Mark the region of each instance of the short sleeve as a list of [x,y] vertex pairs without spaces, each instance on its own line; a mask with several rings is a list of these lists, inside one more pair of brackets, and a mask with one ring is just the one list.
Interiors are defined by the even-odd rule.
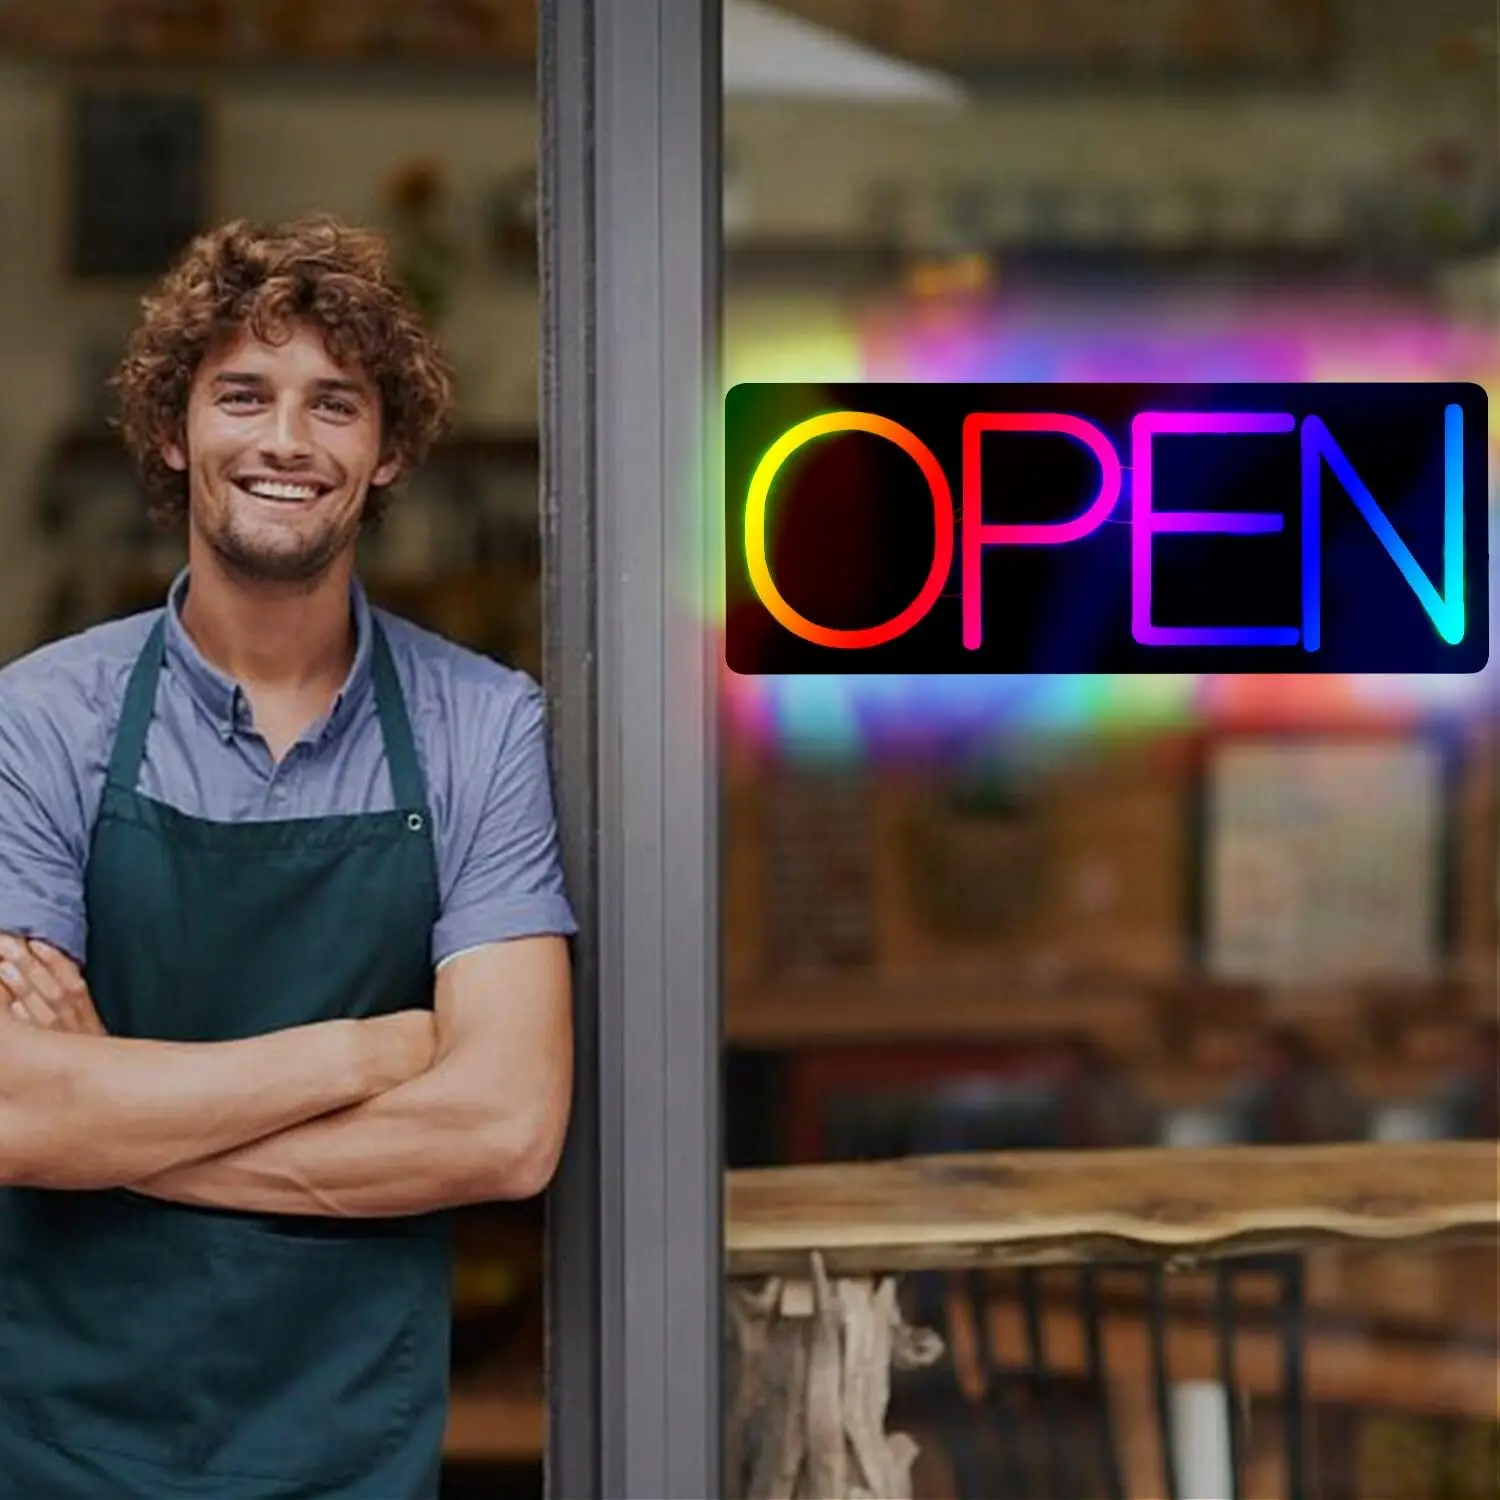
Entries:
[[0,688],[0,930],[46,940],[82,964],[87,943],[84,893],[85,837],[78,824],[76,789],[69,793],[69,765],[59,747],[49,746],[43,725],[15,695]]
[[447,891],[433,934],[433,961],[435,966],[467,949],[520,937],[550,934],[570,935],[578,930],[565,892],[547,751],[542,690],[532,682],[516,703],[489,768],[487,790],[480,805],[477,824],[451,888]]

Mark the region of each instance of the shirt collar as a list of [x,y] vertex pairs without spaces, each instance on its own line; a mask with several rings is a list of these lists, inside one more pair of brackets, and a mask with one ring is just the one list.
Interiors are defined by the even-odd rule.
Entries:
[[[184,567],[172,582],[168,595],[165,625],[165,654],[168,665],[186,683],[188,690],[225,739],[231,739],[236,730],[248,730],[254,721],[244,688],[205,659],[181,622],[181,609],[188,591],[189,569]],[[356,637],[354,664],[317,732],[320,738],[340,731],[372,691],[372,612],[363,586],[355,578],[350,591]]]

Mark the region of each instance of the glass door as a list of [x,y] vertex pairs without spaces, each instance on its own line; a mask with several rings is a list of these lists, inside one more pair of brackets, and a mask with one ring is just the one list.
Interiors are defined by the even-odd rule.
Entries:
[[[720,668],[730,1348],[725,1435],[729,1495],[903,1493],[929,1497],[1479,1495],[1496,1457],[1493,1143],[1496,1137],[1496,705],[1493,668],[1469,678],[738,676]],[[1192,7],[785,0],[773,7],[724,2],[724,381],[1495,381],[1500,204],[1493,7],[1241,3]],[[1463,1245],[1428,1232],[1444,1215],[1481,1232]],[[786,552],[777,584],[797,609],[798,558]],[[870,1299],[889,1275],[904,1327]],[[1361,1193],[1382,1181],[1392,1193],[1384,1218]]]

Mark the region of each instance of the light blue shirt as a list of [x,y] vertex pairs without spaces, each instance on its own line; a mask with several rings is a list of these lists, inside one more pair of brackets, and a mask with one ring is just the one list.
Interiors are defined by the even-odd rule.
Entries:
[[[372,681],[372,619],[384,627],[412,726],[433,820],[441,904],[432,937],[433,966],[479,945],[526,936],[577,931],[563,883],[545,738],[543,696],[532,678],[370,606],[361,586],[355,585],[356,659],[327,717],[310,727],[278,764],[254,727],[244,690],[202,658],[178,614],[188,579],[184,570],[168,594],[165,658],[137,790],[192,817],[227,822],[313,818],[389,810],[393,803]],[[82,964],[86,947],[85,868],[127,680],[160,609],[104,624],[45,646],[0,669],[0,929],[50,941]]]

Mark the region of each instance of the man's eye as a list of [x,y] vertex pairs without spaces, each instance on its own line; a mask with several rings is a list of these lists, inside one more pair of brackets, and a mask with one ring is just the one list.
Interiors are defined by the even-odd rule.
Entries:
[[231,405],[259,401],[256,393],[248,391],[234,391],[222,396],[219,403]]
[[357,414],[357,410],[352,403],[335,397],[328,397],[323,399],[325,407],[340,415],[352,416]]

